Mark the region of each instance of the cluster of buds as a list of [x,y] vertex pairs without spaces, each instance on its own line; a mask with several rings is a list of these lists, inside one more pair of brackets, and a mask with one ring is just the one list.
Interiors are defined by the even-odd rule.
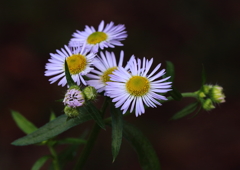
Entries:
[[208,111],[215,108],[214,104],[217,104],[225,102],[225,95],[223,93],[223,88],[221,86],[215,85],[204,85],[201,90],[197,91],[197,93],[202,104],[203,109],[207,110]]
[[81,90],[79,86],[75,85],[72,85],[67,91],[64,98],[63,102],[65,106],[64,111],[67,116],[72,118],[73,117],[77,117],[79,114],[78,108],[82,106],[86,103],[87,100],[93,100],[96,98],[97,94],[96,90],[94,87],[90,86],[85,87],[81,92]]

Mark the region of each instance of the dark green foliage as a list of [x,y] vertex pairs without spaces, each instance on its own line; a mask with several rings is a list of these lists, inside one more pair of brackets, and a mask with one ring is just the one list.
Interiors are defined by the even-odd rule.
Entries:
[[122,137],[123,123],[122,113],[120,109],[116,108],[115,107],[112,102],[110,109],[112,121],[112,148],[113,162],[114,162],[119,152],[121,145],[122,141]]
[[126,122],[124,122],[123,131],[123,135],[130,143],[137,153],[141,166],[143,170],[160,170],[160,164],[157,156],[155,151],[150,142],[142,133],[141,131],[132,125]]

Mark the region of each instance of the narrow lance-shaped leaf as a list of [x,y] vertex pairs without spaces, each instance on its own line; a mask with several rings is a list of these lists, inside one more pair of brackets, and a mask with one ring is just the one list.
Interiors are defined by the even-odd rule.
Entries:
[[202,107],[198,107],[198,108],[195,112],[193,116],[190,118],[194,118],[202,109]]
[[18,112],[14,111],[11,111],[12,116],[18,126],[24,133],[28,134],[33,132],[37,130],[38,128],[23,116]]
[[52,111],[51,112],[49,120],[51,121],[55,119],[56,117],[55,113]]
[[[201,76],[202,80],[202,85],[199,91],[203,91],[204,90],[204,86],[206,82],[206,72],[204,67],[202,64],[202,72]],[[200,100],[202,100],[201,97]]]
[[169,94],[174,100],[179,101],[182,99],[182,95],[173,85],[172,87],[172,91],[169,92]]
[[180,92],[175,88],[173,84],[175,76],[175,71],[173,63],[169,61],[166,61],[166,73],[163,77],[163,78],[167,77],[171,76],[170,77],[167,81],[172,82],[172,90],[167,93],[175,100],[180,101],[182,98],[182,96]]
[[186,116],[195,111],[198,106],[198,102],[195,102],[187,106],[180,111],[173,115],[171,119],[174,120],[179,119]]
[[88,142],[86,140],[77,138],[67,138],[63,139],[57,140],[56,144],[85,144]]
[[85,108],[91,116],[101,128],[105,130],[105,124],[100,112],[91,102],[88,102],[88,103]]
[[112,148],[113,162],[114,162],[119,152],[121,146],[122,140],[123,123],[122,114],[121,110],[117,108],[116,109],[112,103],[110,109],[112,121]]
[[68,65],[66,59],[65,62],[65,74],[67,82],[68,85],[71,86],[76,85],[71,76]]
[[206,72],[204,66],[202,68],[202,86],[205,85],[206,81]]
[[58,117],[52,121],[41,127],[37,130],[30,134],[26,136],[16,140],[11,144],[16,145],[22,146],[20,145],[26,145],[35,144],[43,141],[56,136],[57,135],[67,130],[72,127],[85,122],[92,119],[90,115],[91,114],[86,113],[86,110],[83,108],[85,107],[80,107],[79,112],[79,116],[78,116],[67,121],[67,117],[66,115],[62,115]]
[[168,81],[173,82],[174,80],[175,75],[175,71],[173,63],[169,61],[166,61],[166,72],[165,77],[171,76],[170,77],[168,80]]
[[140,163],[143,170],[160,170],[160,164],[158,158],[154,149],[148,139],[143,135],[141,131],[132,125],[126,122],[124,122],[123,131],[123,136],[130,142],[132,146],[135,150],[137,152]]
[[46,155],[42,157],[37,160],[32,167],[31,170],[39,170],[50,157],[51,159],[51,156],[50,155]]

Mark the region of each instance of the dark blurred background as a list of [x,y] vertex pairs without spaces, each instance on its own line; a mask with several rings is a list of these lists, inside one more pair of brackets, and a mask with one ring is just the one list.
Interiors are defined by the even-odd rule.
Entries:
[[[54,101],[62,98],[66,89],[55,84],[50,85],[48,81],[49,77],[44,77],[45,65],[49,57],[49,53],[53,53],[67,44],[72,34],[76,29],[83,30],[86,25],[97,27],[102,19],[107,23],[112,21],[116,24],[125,24],[129,37],[123,42],[125,46],[107,50],[115,51],[117,56],[124,49],[126,58],[134,54],[138,57],[154,58],[154,66],[161,62],[164,69],[166,60],[173,62],[176,70],[175,85],[181,92],[189,92],[198,90],[200,86],[202,66],[206,68],[208,84],[218,84],[224,87],[224,91],[227,101],[210,112],[202,111],[193,119],[185,118],[175,121],[168,121],[171,116],[192,101],[191,99],[184,99],[180,102],[171,101],[156,109],[150,109],[143,115],[137,118],[133,115],[125,119],[139,127],[152,143],[157,153],[163,170],[236,170],[240,169],[240,141],[239,86],[240,28],[240,1],[230,0],[170,0],[166,1],[160,0],[147,1],[107,0],[100,1],[54,0],[2,0],[0,4],[0,106],[0,133],[1,137],[0,148],[0,169],[6,170],[19,169],[29,169],[38,158],[49,153],[46,148],[39,146],[25,146],[21,147],[13,146],[9,143],[25,135],[18,128],[11,117],[10,110],[17,110],[39,127],[47,123],[52,109],[58,116],[63,114],[63,105]],[[112,164],[111,149],[111,128],[101,132],[91,155],[86,164],[86,169],[112,169],[116,170],[135,169],[140,169],[136,154],[128,142],[124,139],[118,158]],[[77,126],[62,134],[62,137],[77,137],[86,128],[90,129],[93,124],[93,120],[82,125]],[[47,169],[46,165],[43,169]]]

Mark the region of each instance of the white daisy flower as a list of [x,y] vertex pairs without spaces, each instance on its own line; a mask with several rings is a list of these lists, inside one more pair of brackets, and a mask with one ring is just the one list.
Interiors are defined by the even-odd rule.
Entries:
[[110,47],[113,48],[116,46],[123,46],[123,45],[120,41],[124,40],[127,36],[124,25],[120,24],[116,26],[115,27],[113,21],[106,25],[105,29],[104,26],[104,21],[103,21],[99,24],[97,32],[93,27],[85,26],[85,30],[83,31],[79,31],[77,30],[72,36],[74,37],[70,40],[69,45],[71,47],[75,47],[82,46],[85,44],[87,48],[94,52],[98,52],[99,47],[101,49]]
[[[96,71],[95,69],[91,71],[91,73],[87,74],[87,78],[88,77],[92,80],[88,80],[87,83],[90,86],[92,86],[97,89],[97,92],[100,93],[104,91],[105,90],[106,82],[111,81],[109,75],[115,70],[119,67],[122,67],[124,57],[124,53],[122,50],[120,53],[120,58],[118,64],[117,64],[115,55],[112,51],[111,53],[107,51],[106,50],[105,55],[102,51],[100,54],[100,57],[96,57],[94,60],[94,66],[96,67]],[[91,74],[92,72],[94,74]]]
[[88,85],[85,81],[82,76],[85,75],[90,72],[93,68],[90,67],[95,56],[94,52],[90,54],[88,50],[84,50],[84,48],[75,48],[69,49],[66,45],[60,50],[56,50],[57,53],[53,54],[54,53],[50,53],[51,59],[48,59],[49,63],[46,64],[45,69],[46,67],[45,76],[55,76],[49,79],[49,80],[51,84],[55,82],[60,79],[58,85],[66,86],[67,82],[65,74],[65,59],[67,63],[71,75],[73,80],[79,85],[81,84],[81,81],[84,85]]
[[161,79],[161,78],[165,73],[165,69],[162,70],[155,74],[162,64],[158,64],[153,71],[149,75],[148,73],[153,62],[153,58],[150,61],[144,58],[142,64],[140,59],[136,60],[134,57],[129,65],[129,71],[121,67],[114,71],[110,76],[110,82],[107,82],[106,88],[106,92],[107,96],[113,98],[112,102],[116,102],[115,107],[119,108],[121,105],[121,110],[123,110],[123,115],[130,107],[130,112],[132,112],[134,108],[136,117],[144,113],[145,111],[144,104],[149,107],[155,107],[162,104],[158,100],[167,100],[167,98],[158,93],[165,93],[171,90],[171,82],[163,82],[170,78],[170,77],[165,78]]

